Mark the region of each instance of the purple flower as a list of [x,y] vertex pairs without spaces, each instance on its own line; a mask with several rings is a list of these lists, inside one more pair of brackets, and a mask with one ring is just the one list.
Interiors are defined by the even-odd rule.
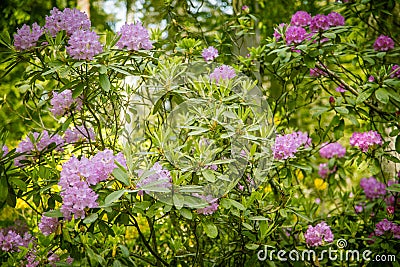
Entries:
[[387,233],[392,233],[393,235],[396,239],[400,239],[400,226],[395,223],[392,222],[387,220],[388,219],[383,219],[383,220],[376,224],[374,234],[376,236],[381,236]]
[[208,46],[210,47],[203,49],[202,53],[202,57],[203,57],[205,61],[213,61],[217,56],[218,58],[218,50],[212,46]]
[[20,29],[18,29],[16,34],[14,34],[14,45],[16,49],[16,50],[20,51],[29,49],[36,46],[36,44],[38,40],[43,33],[43,29],[36,23],[32,24],[32,30],[29,25],[24,24]]
[[63,199],[63,204],[60,210],[62,211],[64,216],[67,220],[71,219],[72,214],[83,219],[85,216],[85,208],[94,208],[98,206],[97,202],[98,195],[89,187],[107,179],[115,168],[117,168],[115,161],[120,161],[121,165],[125,164],[122,154],[114,156],[112,150],[105,150],[99,152],[90,159],[83,157],[79,160],[73,156],[68,161],[63,164],[59,184],[62,188],[61,195]]
[[326,163],[322,163],[319,165],[319,169],[318,173],[320,176],[320,177],[324,178],[328,177],[329,174],[336,172],[337,168],[338,167],[334,166],[333,169],[329,169],[328,164]]
[[276,41],[279,41],[282,36],[280,33],[280,31],[282,31],[286,25],[286,23],[280,23],[277,28],[274,28],[274,31],[273,36],[275,37]]
[[358,214],[362,212],[363,210],[363,206],[361,205],[356,205],[354,208],[355,212]]
[[357,132],[354,132],[350,138],[350,145],[354,147],[355,146],[360,148],[362,152],[367,152],[370,146],[377,145],[382,145],[383,142],[381,137],[379,133],[375,131],[370,131],[361,133]]
[[66,8],[63,12],[54,7],[50,12],[51,16],[46,16],[46,22],[44,27],[49,34],[55,37],[59,31],[66,30],[67,35],[71,36],[75,32],[79,30],[86,30],[84,31],[90,30],[91,24],[90,20],[86,14],[76,9],[72,9]]
[[85,181],[80,181],[75,183],[73,187],[68,187],[64,189],[60,194],[63,200],[63,203],[60,209],[66,219],[69,221],[74,213],[75,218],[80,218],[82,219],[86,217],[85,208],[94,208],[98,207],[97,200],[98,196],[88,185]]
[[388,51],[392,49],[394,49],[394,41],[389,37],[384,35],[380,35],[376,40],[374,43],[373,48],[374,46],[374,50],[379,51]]
[[54,218],[45,216],[43,214],[41,221],[38,226],[40,231],[46,236],[47,236],[55,232],[57,229],[59,225],[59,223],[58,218]]
[[7,145],[3,145],[1,149],[2,153],[3,154],[0,154],[1,155],[4,157],[5,156],[9,153],[9,147],[8,149]]
[[345,90],[343,85],[341,85],[335,89],[337,92],[342,93],[346,92],[348,90]]
[[213,72],[210,74],[210,78],[211,80],[215,80],[217,84],[222,80],[228,80],[234,78],[236,75],[235,71],[231,66],[223,65],[222,66],[215,68]]
[[68,53],[73,59],[84,60],[92,60],[94,56],[102,52],[103,48],[99,41],[99,37],[94,31],[76,30],[71,36],[68,42],[66,49]]
[[374,76],[370,75],[368,79],[368,82],[374,82],[375,80]]
[[321,202],[321,199],[320,198],[316,198],[315,201],[315,202],[318,206]]
[[218,198],[213,198],[213,196],[209,195],[205,196],[197,194],[195,194],[193,195],[209,203],[209,206],[203,208],[197,209],[197,213],[200,214],[206,215],[210,215],[217,211],[219,206],[218,202]]
[[73,129],[66,129],[64,137],[65,143],[72,143],[88,141],[88,140],[93,141],[95,140],[96,136],[93,129],[91,128],[87,128],[82,125],[83,126],[77,126]]
[[329,17],[321,14],[316,14],[312,19],[310,23],[310,28],[311,32],[317,32],[327,30],[330,28],[330,22]]
[[317,67],[313,68],[310,68],[310,76],[313,77],[327,76],[328,74],[324,71]]
[[49,251],[48,254],[49,255],[48,258],[49,264],[54,267],[57,265],[55,263],[60,261],[60,257],[58,255],[51,251]]
[[307,34],[306,30],[304,28],[297,26],[289,26],[286,31],[285,36],[286,40],[286,44],[289,45],[293,43],[297,44],[300,43],[306,38]]
[[327,144],[327,143],[322,144],[322,146],[319,152],[321,157],[329,159],[335,157],[340,158],[344,157],[346,153],[346,149],[340,144],[336,142],[335,143],[331,143]]
[[53,97],[49,103],[53,106],[50,110],[54,116],[61,116],[65,114],[71,108],[74,103],[75,105],[75,110],[80,111],[82,107],[82,102],[81,98],[73,99],[71,90],[68,89],[63,91],[60,93],[55,92],[57,91],[53,91]]
[[[45,130],[40,134],[35,131],[32,135],[28,135],[25,139],[20,142],[16,150],[17,153],[26,154],[32,154],[43,151],[46,148],[51,144],[55,142],[57,151],[62,151],[63,149],[64,140],[57,134],[50,137],[48,132]],[[14,164],[17,166],[21,166],[20,161],[27,159],[25,155],[21,155],[14,159]],[[33,140],[33,144],[31,139],[30,136]]]
[[323,241],[328,242],[328,243],[333,242],[334,238],[333,234],[330,228],[325,222],[321,222],[314,227],[311,225],[309,225],[307,230],[305,234],[304,235],[306,242],[308,246],[315,246],[313,247],[319,246],[323,244]]
[[119,40],[115,45],[120,49],[127,48],[127,50],[132,50],[136,51],[140,49],[150,50],[153,46],[149,39],[149,34],[146,28],[143,27],[141,22],[137,22],[136,24],[127,24],[123,25],[118,33],[121,36]]
[[400,78],[400,66],[396,64],[396,65],[393,66],[391,70],[391,74],[390,77],[393,78]]
[[369,177],[371,178],[365,178],[361,179],[360,183],[360,187],[363,189],[365,194],[367,198],[373,200],[379,198],[380,198],[386,195],[386,188],[385,184],[378,181],[373,177]]
[[307,147],[311,144],[311,140],[308,136],[307,133],[305,133],[298,131],[300,132],[295,132],[290,134],[284,135],[278,135],[275,140],[275,143],[272,149],[274,154],[274,158],[279,160],[286,159],[290,157],[294,157],[294,155],[301,146]]
[[[163,168],[159,162],[156,162],[152,167],[150,170],[151,174],[148,176],[141,179],[140,180],[135,186],[139,189],[146,186],[147,185],[152,184],[165,188],[171,188],[172,186],[172,178],[169,171],[168,170]],[[139,177],[140,177],[144,174],[144,170],[138,170],[137,172]],[[143,191],[139,191],[138,195],[143,195]],[[145,191],[148,195],[150,192],[145,190]]]
[[330,26],[343,26],[345,24],[345,20],[343,16],[338,13],[334,12],[332,12],[327,15],[328,22]]
[[218,167],[217,165],[213,164],[212,165],[208,165],[204,166],[205,169],[209,169],[215,171],[217,171]]
[[27,232],[22,235],[13,230],[4,229],[0,229],[0,250],[7,252],[18,252],[20,251],[19,246],[27,247],[34,241],[33,237],[28,233]]
[[298,26],[303,27],[301,26],[306,26],[310,25],[311,21],[312,18],[310,14],[304,11],[298,11],[292,16],[290,25]]

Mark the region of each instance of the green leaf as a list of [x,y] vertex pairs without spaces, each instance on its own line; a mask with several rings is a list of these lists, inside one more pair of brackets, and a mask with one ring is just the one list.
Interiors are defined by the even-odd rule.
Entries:
[[359,104],[363,102],[369,98],[373,92],[373,90],[375,89],[371,88],[365,91],[360,93],[357,98],[356,101],[357,104]]
[[261,216],[253,216],[249,217],[250,220],[261,221],[268,221],[269,219],[265,217]]
[[79,83],[73,91],[72,96],[73,98],[77,98],[82,93],[84,88],[84,84],[83,83]]
[[182,216],[187,219],[191,220],[192,218],[192,213],[189,209],[183,208],[179,211]]
[[243,211],[247,209],[243,206],[244,205],[232,199],[228,200],[230,201],[231,205],[237,208],[238,209]]
[[105,74],[99,74],[99,80],[100,84],[104,91],[105,90],[107,92],[109,91],[111,86],[110,83],[108,76]]
[[173,197],[173,203],[175,207],[179,210],[183,207],[185,200],[183,196],[179,194],[174,194]]
[[205,170],[204,171],[203,169],[202,174],[207,181],[212,182],[212,183],[216,181],[216,178],[212,171],[208,169]]
[[202,224],[204,225],[203,226],[205,233],[206,231],[207,236],[211,238],[216,238],[218,234],[218,230],[216,226],[211,222],[206,222]]
[[375,95],[379,102],[380,101],[382,103],[387,104],[389,100],[389,94],[385,88],[379,88],[376,92],[375,90]]
[[398,136],[397,137],[395,143],[395,148],[398,153],[400,153],[400,135]]
[[400,184],[394,184],[390,186],[385,189],[392,192],[395,192],[400,193]]
[[92,213],[94,214],[91,214],[83,220],[83,223],[86,224],[92,223],[98,219],[98,214],[96,213]]
[[7,180],[6,176],[2,176],[1,178],[0,176],[0,203],[5,202],[8,196],[8,187]]
[[53,211],[48,211],[43,214],[45,216],[54,218],[58,218],[63,217],[63,215],[61,211],[59,210],[51,210]]
[[328,111],[330,109],[327,107],[316,107],[311,109],[312,117],[313,118],[317,117]]
[[121,249],[122,255],[123,257],[128,258],[130,254],[129,250],[126,246],[122,245],[119,245],[120,249]]
[[260,245],[256,244],[246,244],[245,247],[250,250],[254,250],[258,249]]
[[340,114],[342,115],[346,115],[349,114],[349,110],[347,108],[343,107],[337,107],[333,108]]
[[11,178],[10,178],[9,182],[17,186],[18,188],[24,192],[28,191],[27,190],[27,186],[25,182],[20,179],[16,178],[17,177],[13,177]]
[[292,162],[288,164],[290,164],[290,165],[295,167],[296,168],[311,172],[312,170],[311,166],[301,164]]
[[335,39],[336,38],[336,34],[334,33],[323,33],[322,36],[323,36],[330,39]]
[[128,186],[130,185],[130,181],[129,176],[126,172],[126,171],[120,168],[115,168],[112,173],[115,178],[119,181]]
[[106,197],[105,200],[105,205],[108,205],[118,200],[126,191],[127,190],[123,189],[118,191],[113,192]]

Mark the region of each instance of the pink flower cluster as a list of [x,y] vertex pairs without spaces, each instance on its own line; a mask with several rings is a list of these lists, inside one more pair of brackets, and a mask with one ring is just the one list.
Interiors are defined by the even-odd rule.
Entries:
[[[159,162],[156,162],[150,169],[151,174],[149,176],[142,178],[138,183],[137,181],[136,187],[139,189],[149,184],[165,188],[171,188],[172,186],[172,178],[169,171],[168,170],[163,168]],[[144,172],[143,170],[137,170],[137,173],[139,177],[143,176]],[[143,195],[143,191],[142,190],[138,192],[138,195]],[[150,192],[145,190],[146,194],[149,194]]]
[[213,61],[217,56],[218,58],[218,50],[212,46],[208,46],[210,47],[203,49],[202,54],[203,59],[208,62],[211,61]]
[[279,160],[286,159],[290,157],[294,157],[294,155],[301,146],[307,147],[311,145],[311,140],[308,136],[307,133],[305,133],[298,131],[300,132],[294,132],[290,134],[284,135],[278,135],[275,140],[275,143],[272,149],[273,150],[274,158]]
[[374,49],[374,50],[379,51],[388,51],[392,49],[394,49],[394,41],[389,37],[384,35],[380,35],[375,41],[373,45]]
[[348,90],[345,90],[343,85],[339,85],[341,86],[338,86],[335,90],[340,93],[343,93],[347,91]]
[[16,49],[20,51],[29,49],[36,46],[36,44],[38,40],[43,33],[43,29],[36,23],[32,23],[32,30],[31,27],[25,24],[19,29],[18,29],[16,34],[14,34],[14,45]]
[[334,157],[341,158],[345,156],[346,152],[346,148],[345,148],[340,144],[336,142],[332,143],[327,144],[327,143],[322,144],[322,147],[319,152],[321,157],[329,159]]
[[354,147],[355,146],[360,148],[362,152],[367,152],[370,146],[377,145],[382,145],[383,142],[381,137],[379,133],[375,131],[370,131],[366,132],[358,133],[360,132],[354,132],[350,138],[350,145]]
[[66,143],[73,143],[85,141],[90,141],[88,140],[94,141],[96,137],[96,136],[93,129],[91,128],[86,128],[83,126],[77,126],[73,129],[66,129],[64,138]]
[[54,218],[45,216],[43,214],[41,221],[38,226],[39,230],[46,236],[47,236],[55,232],[60,224],[58,218]]
[[373,200],[385,196],[387,192],[386,191],[386,186],[385,184],[378,181],[373,177],[369,177],[371,178],[365,178],[361,179],[360,183],[360,187],[363,189],[365,194],[367,198]]
[[59,31],[66,30],[67,35],[71,36],[75,32],[79,30],[90,30],[91,24],[90,20],[86,14],[76,9],[67,8],[61,11],[54,7],[50,12],[51,16],[46,16],[46,22],[44,27],[54,38]]
[[83,157],[79,160],[73,156],[68,161],[63,164],[63,168],[60,174],[60,179],[59,184],[62,188],[61,196],[63,199],[63,203],[61,209],[60,209],[66,219],[69,221],[74,213],[75,218],[85,218],[85,208],[94,208],[98,206],[97,200],[98,196],[90,187],[91,185],[95,185],[100,182],[106,180],[117,166],[115,161],[118,161],[121,165],[126,166],[124,156],[120,153],[114,156],[112,150],[105,150],[99,152],[93,157],[90,159]]
[[70,45],[66,47],[67,52],[73,59],[82,60],[92,60],[95,55],[100,54],[103,50],[102,45],[99,40],[99,36],[93,31],[85,30],[76,30],[71,36],[68,41],[68,45]]
[[[309,39],[313,36],[318,32],[328,30],[330,27],[341,26],[345,24],[345,18],[336,12],[332,12],[327,15],[318,14],[313,17],[308,13],[304,11],[298,11],[292,16],[290,26],[286,29],[285,38],[286,44],[289,45],[293,43],[298,44],[305,40],[305,39]],[[274,36],[278,41],[280,39],[280,35],[275,29]],[[307,32],[307,26],[310,31],[311,32]]]
[[119,40],[116,44],[119,49],[127,48],[129,50],[134,50],[136,51],[140,49],[150,50],[153,46],[149,39],[149,34],[146,28],[142,26],[142,22],[138,22],[135,24],[127,24],[123,25],[118,33],[121,36]]
[[396,223],[386,220],[388,219],[383,219],[383,220],[376,224],[374,234],[376,236],[381,236],[389,233],[393,234],[393,237],[397,239],[400,239],[400,225],[397,225]]
[[23,235],[19,233],[14,230],[8,229],[1,229],[0,232],[0,248],[2,251],[9,252],[15,252],[20,251],[20,246],[24,247],[28,247],[30,243],[34,242],[34,240],[32,236],[27,232],[26,231]]
[[222,80],[228,80],[234,78],[236,75],[235,71],[231,66],[223,65],[222,66],[215,68],[213,72],[210,75],[210,79],[216,81],[216,83],[218,83]]
[[4,157],[5,156],[9,153],[9,148],[5,145],[3,145],[1,149],[1,154],[0,155]]
[[327,76],[328,74],[324,71],[317,67],[313,68],[310,68],[310,76],[313,77]]
[[314,247],[322,245],[324,241],[329,243],[334,241],[334,236],[330,228],[325,222],[321,222],[314,227],[311,225],[309,225],[307,230],[305,234],[304,235],[306,242],[308,246]]
[[398,65],[394,65],[391,70],[391,73],[393,73],[389,76],[392,78],[400,78],[400,66]]
[[[42,135],[35,131],[32,135],[33,143],[29,135],[25,139],[21,141],[16,149],[16,153],[29,154],[34,154],[42,151],[50,145],[50,144],[55,143],[57,147],[56,148],[57,151],[62,151],[63,149],[62,147],[64,143],[62,137],[57,134],[50,136],[47,130],[43,130]],[[14,159],[14,164],[17,166],[23,166],[19,161],[27,160],[26,155],[20,155]]]
[[206,196],[197,194],[193,194],[193,196],[197,197],[209,203],[209,206],[202,208],[197,209],[197,213],[200,214],[206,215],[210,215],[217,211],[219,206],[218,202],[218,198],[213,198],[213,196],[209,195]]
[[53,106],[50,110],[54,116],[61,116],[65,114],[73,105],[75,105],[74,109],[78,111],[80,111],[82,107],[82,102],[81,98],[73,99],[71,90],[67,89],[68,90],[65,90],[60,93],[55,92],[57,91],[52,91],[53,97],[49,103]]

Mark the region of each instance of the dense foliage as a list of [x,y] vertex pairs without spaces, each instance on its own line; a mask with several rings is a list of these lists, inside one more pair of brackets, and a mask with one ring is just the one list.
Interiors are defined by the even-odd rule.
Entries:
[[26,109],[23,119],[33,128],[16,144],[4,142],[0,147],[0,205],[2,210],[0,236],[0,258],[3,266],[240,266],[263,265],[301,266],[372,265],[379,260],[395,265],[400,258],[399,168],[400,158],[400,52],[399,31],[395,26],[399,13],[399,3],[392,1],[343,1],[311,9],[312,13],[300,10],[272,29],[265,28],[259,5],[234,7],[223,26],[196,20],[202,16],[192,15],[185,22],[185,12],[198,14],[191,7],[181,8],[166,0],[166,15],[173,19],[164,36],[158,29],[150,32],[140,21],[126,24],[115,33],[111,31],[96,32],[86,14],[74,9],[53,9],[39,22],[21,26],[11,35],[5,32],[1,35],[7,74],[22,65],[25,69],[16,86]]

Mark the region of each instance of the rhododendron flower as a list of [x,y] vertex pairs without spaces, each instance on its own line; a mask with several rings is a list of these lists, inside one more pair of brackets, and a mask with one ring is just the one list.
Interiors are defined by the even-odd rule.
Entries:
[[307,245],[310,246],[314,247],[322,245],[324,241],[329,243],[334,241],[334,236],[330,228],[325,222],[321,222],[314,227],[311,225],[309,225],[307,230],[305,234],[304,235]]
[[343,86],[340,86],[335,89],[335,90],[340,93],[343,93],[347,91],[348,90],[345,90]]
[[361,133],[357,132],[354,132],[350,138],[350,144],[351,146],[355,146],[360,148],[362,152],[367,152],[370,146],[377,145],[382,145],[383,142],[381,137],[379,133],[375,131],[370,131]]
[[336,172],[337,168],[338,167],[334,166],[333,169],[329,169],[328,164],[326,163],[322,163],[319,165],[319,169],[318,174],[323,178],[329,177],[327,176],[330,174]]
[[369,177],[371,178],[365,178],[361,179],[360,183],[360,187],[363,189],[365,194],[367,198],[373,200],[379,198],[380,198],[386,195],[386,188],[385,184],[378,181],[373,177]]
[[213,198],[213,196],[209,195],[205,196],[197,194],[192,194],[195,196],[199,198],[204,200],[209,203],[209,206],[202,208],[197,209],[197,213],[200,214],[206,215],[210,215],[217,211],[219,206],[218,202],[218,198]]
[[14,34],[14,45],[16,49],[20,51],[29,49],[36,46],[36,44],[38,40],[43,33],[43,29],[36,23],[35,22],[32,26],[32,30],[29,26],[25,24],[19,29],[18,29],[16,34]]
[[380,35],[375,41],[373,46],[376,51],[388,51],[392,49],[394,49],[394,44],[395,46],[394,40],[389,37],[384,35]]
[[330,28],[330,24],[329,21],[330,21],[327,16],[320,14],[316,14],[312,19],[310,23],[310,28],[311,32],[316,32],[328,30]]
[[123,25],[118,33],[121,36],[116,45],[119,49],[127,48],[127,50],[132,50],[136,51],[140,49],[149,50],[153,48],[152,44],[149,39],[149,34],[147,28],[143,27],[141,22],[137,22],[136,24],[127,24]]
[[73,59],[84,60],[92,60],[95,55],[100,54],[103,50],[102,45],[99,40],[99,36],[93,31],[78,30],[73,33],[68,41],[68,45],[70,45],[66,47],[67,52]]
[[[171,188],[172,186],[172,178],[169,171],[168,170],[163,168],[159,162],[156,162],[150,169],[151,174],[148,176],[141,179],[135,186],[139,189],[149,184],[153,184],[160,187],[165,188]],[[137,172],[139,177],[140,177],[144,174],[144,170],[138,170]],[[143,195],[143,191],[139,191],[138,195]],[[146,194],[149,194],[150,192],[145,190]]]
[[75,110],[80,111],[82,107],[82,100],[79,98],[73,99],[71,90],[67,89],[68,90],[65,90],[60,93],[55,92],[57,91],[52,91],[53,97],[50,102],[51,106],[53,107],[49,110],[53,113],[54,116],[60,116],[65,114],[71,108],[74,103],[75,105]]
[[304,28],[297,26],[289,26],[287,29],[285,34],[286,44],[289,45],[293,43],[298,44],[300,43],[306,38],[307,34],[306,30]]
[[400,78],[400,66],[396,64],[396,65],[393,66],[391,70],[391,74],[390,77],[393,78]]
[[310,25],[312,17],[311,16],[308,12],[302,11],[298,11],[292,16],[290,24],[295,26],[299,26],[301,27]]
[[393,234],[393,237],[397,239],[400,239],[400,225],[397,225],[396,223],[386,220],[388,219],[383,219],[383,220],[376,224],[374,234],[376,236],[381,236],[386,234],[389,233]]
[[65,132],[64,138],[66,143],[73,143],[85,141],[94,141],[96,137],[96,136],[93,129],[85,127],[83,125],[81,126],[76,126],[75,129],[67,129]]
[[332,12],[327,15],[328,22],[330,26],[343,26],[345,24],[345,20],[343,16],[338,13],[334,12]]
[[300,132],[295,132],[291,134],[283,135],[278,135],[275,140],[275,143],[272,149],[274,154],[274,158],[279,160],[284,159],[286,159],[290,157],[294,157],[294,155],[298,150],[301,146],[307,147],[311,144],[311,140],[308,136],[307,133],[305,133],[298,131]]
[[46,22],[44,27],[54,38],[59,31],[66,30],[67,35],[71,36],[75,31],[82,30],[86,31],[90,30],[91,24],[90,20],[86,14],[76,9],[65,8],[63,11],[61,11],[54,7],[50,12],[51,16],[46,16]]
[[213,72],[210,74],[210,78],[211,80],[215,80],[216,83],[218,83],[223,80],[228,80],[234,78],[236,75],[235,71],[231,66],[223,65],[222,66],[215,68]]
[[210,47],[203,49],[202,53],[202,57],[203,57],[205,61],[213,61],[217,56],[218,58],[218,50],[212,46],[208,46]]
[[43,214],[41,221],[38,226],[40,231],[46,236],[47,236],[55,232],[60,224],[58,218],[54,218],[45,216]]
[[340,158],[344,157],[346,153],[346,149],[340,144],[336,142],[335,143],[331,143],[327,144],[327,143],[322,144],[322,146],[319,152],[321,157],[329,159],[335,157]]

